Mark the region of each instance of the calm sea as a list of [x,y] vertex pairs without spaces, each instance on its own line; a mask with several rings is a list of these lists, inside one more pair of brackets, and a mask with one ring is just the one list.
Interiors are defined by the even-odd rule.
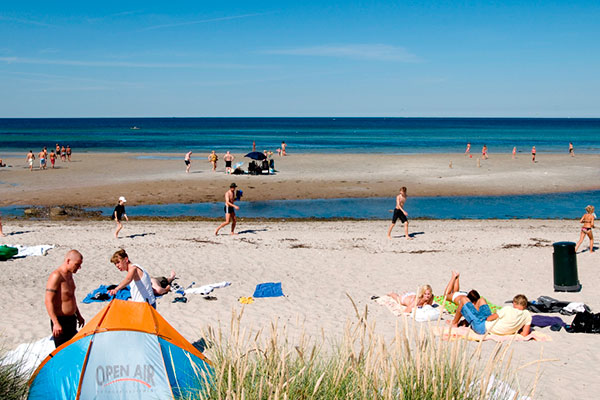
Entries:
[[316,153],[325,152],[348,153],[370,152],[394,154],[463,152],[467,141],[471,143],[473,152],[478,153],[484,143],[491,153],[509,153],[515,145],[519,151],[528,152],[534,144],[538,152],[566,153],[569,141],[574,143],[576,153],[600,153],[600,119],[452,118],[98,118],[58,119],[0,119],[0,153],[20,153],[45,146],[51,148],[57,143],[69,145],[77,152],[168,152],[181,153],[190,150],[201,152],[211,150],[241,152],[249,151],[254,140],[258,150],[276,150],[284,140],[290,153]]

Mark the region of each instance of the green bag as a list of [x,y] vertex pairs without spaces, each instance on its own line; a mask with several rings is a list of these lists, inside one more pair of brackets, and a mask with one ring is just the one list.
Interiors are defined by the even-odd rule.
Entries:
[[4,261],[9,259],[17,255],[18,253],[18,249],[14,247],[10,247],[5,245],[1,245],[3,246],[0,246],[0,261]]

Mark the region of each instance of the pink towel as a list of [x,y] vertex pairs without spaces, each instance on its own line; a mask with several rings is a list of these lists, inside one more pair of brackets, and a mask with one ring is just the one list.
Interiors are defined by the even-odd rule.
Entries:
[[390,296],[385,295],[374,300],[377,303],[386,306],[395,316],[410,315],[410,313],[405,313],[405,309],[406,307],[400,304]]
[[441,335],[444,340],[455,340],[460,338],[473,341],[490,340],[501,342],[514,340],[515,341],[527,341],[531,340],[540,341],[552,341],[551,336],[538,332],[532,332],[527,336],[523,336],[519,334],[511,335],[497,335],[493,334],[481,335],[476,333],[468,327],[461,327],[455,328],[435,326],[431,328],[434,335],[439,336]]

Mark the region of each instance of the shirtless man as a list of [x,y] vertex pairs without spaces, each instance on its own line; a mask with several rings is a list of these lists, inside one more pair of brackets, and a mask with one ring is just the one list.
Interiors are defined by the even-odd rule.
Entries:
[[574,158],[574,148],[572,142],[570,142],[569,145],[569,152],[572,158],[573,156]]
[[233,161],[235,157],[231,154],[230,155],[230,151],[227,151],[223,159],[224,159],[225,163],[225,170],[226,174],[231,174],[232,172],[232,161]]
[[224,206],[225,214],[225,222],[220,225],[216,230],[214,235],[218,235],[219,230],[230,223],[232,224],[231,231],[231,235],[235,235],[234,231],[236,224],[236,219],[235,210],[239,210],[239,206],[234,205],[235,197],[235,191],[237,187],[236,183],[231,183],[230,188],[225,194],[225,208]]
[[45,169],[46,167],[46,161],[44,149],[38,153],[38,155],[40,166],[40,170]]
[[30,171],[34,170],[33,169],[33,165],[35,158],[35,157],[33,153],[31,149],[30,152],[27,154],[26,159],[28,163]]
[[175,271],[171,271],[171,274],[169,278],[163,276],[159,277],[151,277],[153,292],[155,296],[159,296],[163,295],[167,293],[171,290],[171,285],[173,281],[176,277]]
[[408,188],[402,187],[399,194],[396,198],[396,206],[393,211],[393,215],[392,222],[389,228],[387,236],[391,240],[391,232],[394,227],[397,220],[400,219],[404,225],[405,231],[405,237],[407,240],[410,239],[408,232],[408,225],[407,212],[403,209],[407,196],[406,192]]
[[51,327],[55,346],[58,347],[72,338],[77,332],[77,326],[81,327],[86,323],[78,308],[75,293],[76,286],[72,277],[81,267],[83,260],[81,253],[76,250],[70,250],[66,255],[64,261],[56,270],[51,273],[46,286],[45,299],[45,305],[51,320]]
[[281,148],[281,156],[286,156],[287,154],[286,149],[287,145],[286,145],[285,141],[282,141]]
[[186,167],[186,173],[189,173],[191,165],[191,159],[192,151],[190,151],[185,155],[184,160]]

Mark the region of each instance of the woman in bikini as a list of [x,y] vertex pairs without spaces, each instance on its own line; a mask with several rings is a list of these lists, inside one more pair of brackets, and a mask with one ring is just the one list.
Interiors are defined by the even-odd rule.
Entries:
[[594,227],[595,214],[594,213],[595,207],[589,204],[585,209],[587,214],[584,214],[580,221],[583,225],[580,234],[580,238],[575,248],[576,253],[578,249],[582,243],[586,235],[589,237],[590,243],[590,253],[594,253],[593,239],[593,235],[592,230]]
[[406,307],[405,312],[408,313],[412,312],[416,308],[421,307],[425,305],[433,305],[433,295],[431,286],[427,284],[419,287],[417,293],[413,292],[409,292],[399,295],[396,293],[389,293],[388,295],[402,305]]
[[[461,310],[464,305],[469,302],[476,304],[480,297],[479,293],[475,289],[468,292],[460,291],[459,274],[457,271],[452,271],[452,276],[444,292],[444,296],[446,301],[452,302],[458,306],[455,316],[451,324],[456,327],[461,319],[462,315]],[[477,310],[478,306],[476,306]]]

